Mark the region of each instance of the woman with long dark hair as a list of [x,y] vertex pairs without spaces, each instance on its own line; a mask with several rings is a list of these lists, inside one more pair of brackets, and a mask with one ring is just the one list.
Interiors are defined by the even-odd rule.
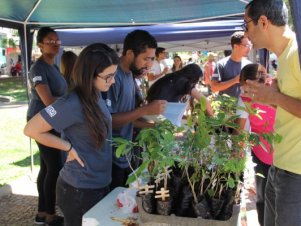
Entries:
[[[63,96],[67,90],[67,84],[60,72],[58,68],[54,63],[55,58],[59,51],[61,42],[58,36],[54,30],[48,27],[43,27],[38,31],[37,38],[37,43],[42,55],[32,66],[30,70],[29,76],[31,87],[31,98],[27,114],[27,119],[30,119],[41,110],[55,101],[59,97]],[[56,195],[55,191],[57,178],[62,165],[61,162],[61,156],[58,150],[43,144],[36,140],[39,149],[40,159],[40,169],[37,180],[37,186],[39,195],[38,200],[38,212],[35,218],[35,223],[38,224],[63,225],[63,218],[56,215],[55,210]],[[52,129],[51,133],[59,137],[61,135]]]
[[[178,71],[168,74],[161,78],[152,85],[149,90],[147,94],[146,101],[150,102],[154,100],[165,100],[169,102],[183,102],[183,97],[188,95],[195,99],[200,100],[203,94],[196,89],[196,85],[203,76],[202,70],[198,65],[194,64],[189,64]],[[207,100],[207,112],[210,116],[213,114],[211,106]]]
[[[67,161],[61,171],[57,183],[57,200],[65,218],[65,226],[80,226],[82,221],[82,215],[105,196],[109,191],[109,185],[111,181],[112,153],[112,149],[110,141],[112,137],[112,119],[104,101],[101,96],[101,92],[106,92],[114,82],[115,73],[119,62],[119,58],[115,52],[105,44],[92,44],[84,49],[80,54],[74,67],[70,84],[70,90],[68,94],[43,110],[29,121],[24,130],[25,134],[46,145],[59,149],[68,153]],[[49,132],[52,128],[64,134],[64,139],[54,136]]]

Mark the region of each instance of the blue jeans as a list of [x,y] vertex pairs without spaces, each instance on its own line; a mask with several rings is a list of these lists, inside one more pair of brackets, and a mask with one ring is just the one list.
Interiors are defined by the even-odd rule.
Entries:
[[98,202],[109,193],[109,186],[103,188],[97,189],[88,189],[76,188],[72,186],[67,183],[60,177],[58,176],[56,192],[57,190],[57,202],[64,215],[64,226],[82,226],[82,216]]
[[268,174],[270,166],[264,163],[260,160],[259,160],[257,156],[252,152],[252,159],[256,166],[254,166],[255,176],[256,196],[256,205],[258,216],[258,221],[260,225],[261,226],[265,225],[264,224],[264,220],[265,200],[265,191],[266,185],[268,178]]
[[289,172],[285,170],[280,169],[274,166],[271,166],[269,171],[267,183],[265,193],[266,191],[265,200],[265,216],[264,220],[265,226],[301,226],[301,175]]

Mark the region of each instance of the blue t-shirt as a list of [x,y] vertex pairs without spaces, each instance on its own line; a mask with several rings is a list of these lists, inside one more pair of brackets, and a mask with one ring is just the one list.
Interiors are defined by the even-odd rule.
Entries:
[[[133,78],[132,73],[125,73],[119,66],[115,78],[115,83],[112,85],[107,93],[106,103],[111,114],[131,111],[135,109],[135,86]],[[113,137],[121,137],[131,141],[133,137],[133,123],[128,123],[121,127],[117,129],[113,129]],[[113,148],[113,163],[122,168],[125,168],[129,166],[126,157],[117,158],[115,155],[115,148]],[[129,154],[129,159],[131,156]]]
[[[222,82],[227,81],[234,78],[235,76],[239,75],[242,68],[246,65],[251,63],[250,61],[244,58],[242,58],[241,62],[237,62],[232,60],[229,55],[229,57],[224,58],[217,62],[215,70],[212,76],[211,80]],[[233,97],[238,97],[240,94],[240,85],[241,84],[237,83],[225,90],[219,92],[219,94],[226,94]]]
[[46,107],[39,96],[36,90],[35,91],[35,86],[39,84],[43,84],[48,85],[51,92],[54,97],[60,97],[64,95],[67,91],[67,84],[64,78],[61,74],[57,66],[55,65],[50,65],[43,61],[43,60],[38,59],[32,66],[30,70],[29,77],[31,88],[31,98],[27,114],[27,117],[31,118],[41,110]]
[[111,116],[102,97],[99,100],[99,105],[106,119],[108,130],[107,138],[104,142],[101,148],[97,148],[92,140],[83,111],[82,105],[77,95],[73,92],[59,99],[54,103],[50,105],[41,111],[42,116],[53,128],[59,132],[63,132],[65,137],[70,141],[81,159],[84,163],[84,167],[80,166],[76,160],[64,163],[64,166],[60,172],[60,176],[69,184],[77,188],[89,188],[91,189],[102,188],[110,184],[111,180],[112,154],[112,148],[111,144],[112,136],[112,121]]

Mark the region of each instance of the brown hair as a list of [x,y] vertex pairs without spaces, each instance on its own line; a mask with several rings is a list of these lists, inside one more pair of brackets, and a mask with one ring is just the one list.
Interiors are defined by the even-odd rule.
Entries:
[[112,65],[119,65],[119,58],[115,51],[106,45],[101,43],[97,43],[88,46],[81,52],[75,64],[71,78],[70,83],[70,91],[75,91],[79,97],[80,100],[83,106],[83,110],[85,117],[87,121],[89,131],[96,146],[99,148],[106,139],[108,127],[107,122],[100,107],[98,103],[101,94],[99,90],[98,91],[94,85],[94,82],[98,74],[102,72],[108,67]]
[[60,66],[60,70],[61,72],[68,84],[69,85],[70,83],[72,71],[77,58],[77,56],[74,52],[70,51],[64,51],[61,57]]

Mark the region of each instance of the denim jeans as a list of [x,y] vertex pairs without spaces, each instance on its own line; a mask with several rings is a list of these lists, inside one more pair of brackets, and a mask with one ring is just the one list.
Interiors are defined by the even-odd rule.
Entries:
[[256,196],[256,205],[258,216],[258,221],[260,225],[261,226],[265,225],[264,224],[264,219],[265,199],[265,190],[268,177],[268,174],[270,166],[264,163],[260,160],[258,159],[256,155],[252,152],[252,157],[253,163],[257,164],[254,166],[255,176]]
[[106,195],[109,193],[109,188],[108,186],[104,188],[98,189],[88,189],[76,188],[72,186],[67,183],[59,176],[57,183],[57,189],[56,187],[57,195],[57,202],[64,215],[64,226],[82,226],[82,216],[98,202]]
[[265,226],[301,226],[301,175],[286,171],[278,168],[274,166],[271,166],[269,171],[268,180],[266,187],[265,206],[265,216],[264,220]]

